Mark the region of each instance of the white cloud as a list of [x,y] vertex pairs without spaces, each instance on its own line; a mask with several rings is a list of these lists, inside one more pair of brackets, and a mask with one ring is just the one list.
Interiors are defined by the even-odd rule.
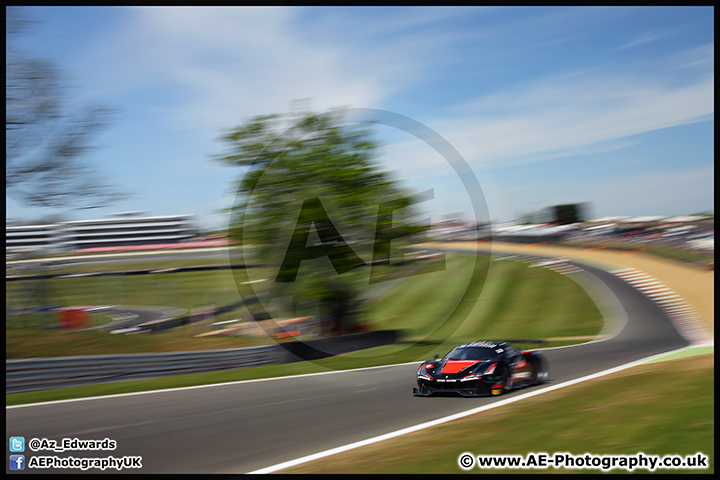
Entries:
[[665,37],[675,32],[666,32],[659,34],[653,34],[647,35],[636,40],[631,41],[613,49],[612,51],[620,51],[628,49],[637,47],[654,41]]
[[[627,145],[629,137],[654,130],[709,120],[714,113],[714,79],[711,75],[682,86],[665,85],[658,80],[634,76],[606,75],[592,77],[584,73],[578,79],[548,80],[522,89],[516,88],[479,99],[462,106],[463,119],[446,119],[439,122],[438,130],[472,162],[474,167],[503,166],[559,157]],[[601,145],[606,142],[617,142],[621,143]]]
[[677,69],[694,68],[708,68],[712,69],[714,66],[714,43],[709,43],[679,53],[671,57],[672,67]]
[[132,53],[138,57],[130,60],[130,70],[135,66],[147,82],[170,85],[168,92],[178,91],[179,103],[170,106],[173,118],[192,126],[229,127],[253,115],[287,111],[291,102],[306,98],[313,99],[313,109],[320,110],[341,106],[377,106],[388,94],[401,86],[408,69],[413,69],[411,61],[389,49],[368,51],[322,40],[324,34],[312,35],[295,23],[298,10],[283,8],[243,8],[140,8],[136,10],[137,21],[129,29],[133,36]]
[[[682,214],[692,207],[682,199],[693,198],[702,205],[712,200],[712,176],[707,176],[707,169],[684,172],[680,162],[674,174],[627,175],[618,171],[618,178],[627,178],[614,185],[604,181],[593,182],[591,177],[573,178],[570,171],[555,174],[565,183],[555,184],[547,178],[539,178],[534,186],[516,186],[510,178],[497,186],[484,180],[489,169],[613,151],[637,145],[636,135],[661,129],[710,120],[714,114],[714,79],[711,74],[686,80],[684,84],[678,85],[651,75],[600,74],[592,69],[507,89],[455,107],[447,116],[425,122],[454,146],[474,169],[486,191],[491,217],[509,219],[556,203],[586,201],[603,206],[610,215],[617,208],[633,205],[634,215],[657,208],[658,214]],[[454,172],[438,153],[417,140],[393,143],[385,151],[386,161],[406,179],[428,185],[453,176]],[[637,185],[647,186],[641,195]],[[575,175],[584,170],[573,168]]]

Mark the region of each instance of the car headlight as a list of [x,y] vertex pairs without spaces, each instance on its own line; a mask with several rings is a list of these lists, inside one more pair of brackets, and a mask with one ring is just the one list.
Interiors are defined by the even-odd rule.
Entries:
[[[418,370],[417,375],[419,379],[421,378],[426,380],[433,381],[433,379],[429,374],[427,371],[428,364],[422,364]],[[432,366],[430,366],[430,368],[435,368]]]

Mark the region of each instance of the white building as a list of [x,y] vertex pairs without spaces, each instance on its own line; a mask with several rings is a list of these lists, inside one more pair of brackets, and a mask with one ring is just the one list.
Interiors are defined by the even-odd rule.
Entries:
[[59,236],[59,225],[55,224],[49,225],[22,225],[6,226],[6,252],[22,250],[36,250],[55,251],[60,249]]
[[192,215],[152,216],[148,217],[138,216],[140,212],[128,212],[106,219],[69,221],[51,225],[38,225],[6,227],[6,251],[35,248],[53,250],[73,250],[87,248],[177,243],[189,240],[198,234]]

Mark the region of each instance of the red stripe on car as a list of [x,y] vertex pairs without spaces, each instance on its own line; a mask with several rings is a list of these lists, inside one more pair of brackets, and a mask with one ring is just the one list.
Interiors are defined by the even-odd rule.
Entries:
[[457,361],[450,360],[444,365],[441,374],[454,374],[458,373],[464,369],[478,362],[477,360],[465,361],[455,360]]

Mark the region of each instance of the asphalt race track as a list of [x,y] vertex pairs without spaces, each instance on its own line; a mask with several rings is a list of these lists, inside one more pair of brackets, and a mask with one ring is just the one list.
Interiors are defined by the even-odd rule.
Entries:
[[[494,402],[498,398],[412,397],[414,374],[419,364],[412,364],[302,377],[278,379],[155,393],[6,409],[6,438],[23,435],[28,443],[32,438],[58,440],[65,438],[116,440],[117,448],[112,451],[78,451],[62,453],[24,451],[27,458],[37,455],[73,456],[77,457],[142,456],[142,470],[122,470],[126,473],[245,473],[318,452],[376,436]],[[583,269],[586,280],[603,283],[617,300],[612,300],[621,331],[610,339],[577,346],[546,350],[550,368],[549,386],[687,345],[664,312],[641,293],[610,273],[588,266],[569,262]],[[74,474],[80,470],[56,470]],[[520,390],[509,395],[518,395],[528,390]]]

